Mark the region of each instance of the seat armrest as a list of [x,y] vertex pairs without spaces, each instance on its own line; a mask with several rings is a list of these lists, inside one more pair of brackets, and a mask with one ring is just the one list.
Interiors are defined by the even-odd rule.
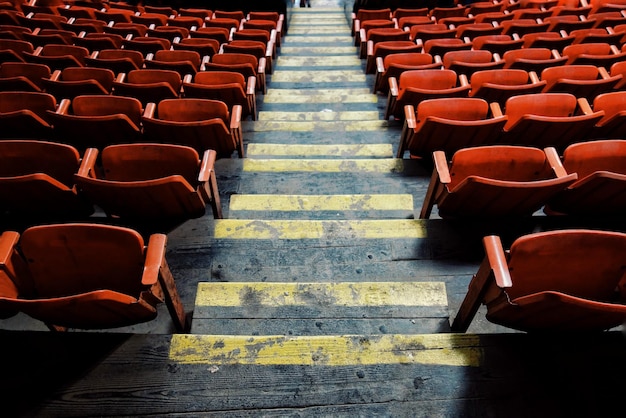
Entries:
[[213,150],[206,150],[203,155],[203,157],[200,165],[200,169],[198,177],[198,182],[203,183],[209,181],[211,174],[214,170],[215,162],[217,158],[217,153]]
[[248,79],[246,89],[247,89],[246,94],[249,95],[254,95],[256,90],[256,77],[254,76],[249,76]]
[[405,105],[404,107],[405,119],[406,127],[409,129],[415,129],[417,124],[415,110],[413,105]]
[[489,104],[489,105],[491,112],[491,113],[494,118],[501,117],[503,116],[503,113],[500,106],[497,102],[493,102]]
[[230,126],[231,130],[240,128],[241,122],[242,110],[242,106],[240,105],[234,105],[231,113],[231,117]]
[[491,235],[483,238],[483,243],[485,250],[487,259],[495,280],[497,286],[503,289],[505,288],[512,287],[512,281],[508,267],[507,259],[499,236]]
[[51,76],[49,80],[52,81],[59,81],[62,73],[61,70],[55,70],[51,75]]
[[160,269],[164,262],[166,249],[167,237],[165,234],[154,234],[150,236],[146,252],[146,256],[144,262],[144,268],[142,276],[142,284],[145,286],[154,286],[158,281]]
[[152,103],[148,103],[144,111],[143,116],[143,117],[148,118],[154,118],[154,116],[156,112],[156,104],[151,102]]
[[384,73],[385,69],[384,65],[384,61],[382,57],[376,57],[376,65],[377,73],[382,74],[380,73]]
[[97,148],[88,148],[85,152],[80,165],[77,175],[81,177],[95,178],[95,167],[98,155],[99,152]]
[[389,80],[389,93],[390,97],[398,97],[398,83],[396,78],[395,77],[391,77],[387,80]]
[[442,151],[434,151],[433,154],[433,158],[435,169],[438,174],[439,182],[442,184],[449,184],[451,181],[447,159],[445,153]]
[[62,99],[62,100],[57,109],[55,113],[61,115],[67,115],[69,112],[69,108],[71,104],[71,103],[70,99]]

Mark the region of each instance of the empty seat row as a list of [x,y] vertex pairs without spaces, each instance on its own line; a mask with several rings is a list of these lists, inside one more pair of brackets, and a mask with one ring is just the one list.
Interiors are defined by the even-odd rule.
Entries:
[[241,106],[235,105],[231,113],[224,102],[205,99],[166,99],[157,104],[149,103],[144,109],[137,99],[119,96],[78,96],[74,100],[64,99],[58,106],[53,96],[46,93],[0,92],[0,120],[3,126],[1,137],[6,139],[17,138],[33,138],[53,140],[73,145],[80,150],[92,147],[100,149],[112,144],[143,142],[173,143],[190,146],[200,153],[208,149],[215,150],[219,158],[230,157],[235,151],[243,158],[243,144],[241,122]]

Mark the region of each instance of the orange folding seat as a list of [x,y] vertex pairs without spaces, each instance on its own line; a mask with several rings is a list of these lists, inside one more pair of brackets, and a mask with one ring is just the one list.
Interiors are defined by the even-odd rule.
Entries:
[[365,42],[369,36],[369,32],[375,29],[398,29],[395,22],[391,20],[374,20],[368,21],[362,23],[360,30],[355,34],[354,45],[362,48],[361,44]]
[[23,35],[25,40],[29,42],[35,47],[44,46],[50,44],[57,44],[72,45],[75,37],[74,33],[70,31],[57,29],[40,29],[38,28],[30,33],[24,33]]
[[502,57],[505,62],[504,68],[513,69],[520,69],[528,71],[533,71],[540,74],[545,68],[563,65],[567,62],[568,58],[561,56],[556,52],[546,48],[520,48],[522,49],[507,51]]
[[224,28],[214,27],[203,27],[190,32],[190,37],[194,38],[198,38],[215,39],[221,44],[225,43],[229,41],[231,35],[229,30]]
[[49,220],[63,221],[84,219],[93,213],[94,207],[78,193],[74,184],[74,176],[78,171],[81,161],[81,157],[76,149],[69,145],[59,143],[25,139],[23,140],[0,140],[0,158],[3,162],[0,166],[0,208],[5,218],[21,218],[40,221]]
[[410,31],[416,26],[429,26],[435,24],[437,22],[426,15],[421,16],[405,16],[398,19],[391,19],[394,23],[394,27],[397,27],[401,29]]
[[515,34],[520,37],[530,33],[544,32],[548,31],[549,24],[545,22],[538,23],[535,19],[514,19],[512,20],[507,20],[500,23],[500,25],[503,29],[501,34],[509,35],[513,36]]
[[569,93],[577,97],[583,97],[590,101],[600,94],[612,91],[617,84],[624,77],[621,75],[610,76],[604,68],[599,68],[592,65],[566,65],[557,67],[547,68],[541,72],[541,80],[548,82],[543,91],[546,93],[551,92],[556,93],[560,92]]
[[503,10],[503,5],[501,2],[479,1],[478,2],[470,3],[468,7],[467,13],[475,16],[486,13],[499,12]]
[[215,17],[215,18],[208,20],[204,22],[205,27],[210,27],[214,28],[218,27],[227,29],[229,32],[236,31],[240,27],[241,21],[236,19],[228,18],[223,18]]
[[99,96],[83,95],[70,100],[64,98],[56,112],[47,111],[54,127],[54,136],[63,142],[71,144],[80,150],[92,147],[102,149],[106,146],[113,144],[137,142],[141,139],[141,124],[142,106],[140,101],[134,98],[107,95]]
[[89,52],[86,48],[72,45],[66,45],[51,44],[39,47],[31,54],[25,52],[26,61],[29,62],[47,65],[52,70],[61,70],[67,67],[78,67],[85,66],[85,58],[89,56]]
[[593,18],[582,20],[578,16],[574,15],[566,15],[562,16],[551,16],[544,19],[544,23],[549,23],[548,31],[560,32],[562,30],[569,33],[575,30],[592,28],[594,26],[595,22]]
[[173,43],[177,39],[181,39],[189,37],[189,29],[184,27],[170,26],[151,26],[148,28],[147,35],[149,37],[166,39]]
[[445,24],[435,23],[429,24],[411,26],[409,39],[414,41],[419,44],[423,44],[432,39],[455,38],[456,36],[456,29],[450,28]]
[[603,118],[597,123],[594,131],[593,138],[626,138],[626,91],[615,91],[598,95],[593,101],[593,110],[597,112],[604,112]]
[[610,68],[614,63],[626,60],[626,52],[620,51],[616,46],[605,43],[585,43],[567,46],[563,50],[562,55],[568,57],[567,63],[568,65],[577,64],[588,64],[606,68]]
[[416,110],[412,104],[405,107],[405,121],[401,135],[396,158],[403,158],[405,151],[409,151],[412,156],[426,158],[430,158],[433,152],[439,150],[451,154],[463,148],[496,143],[507,119],[496,104],[488,104],[485,100],[476,98],[440,98],[421,101]]
[[595,13],[590,15],[589,17],[594,19],[595,23],[594,22],[593,28],[600,28],[605,29],[612,28],[616,26],[621,25],[626,23],[626,17],[621,12],[613,11],[614,12]]
[[486,35],[475,37],[472,41],[474,50],[485,50],[490,52],[493,54],[497,54],[501,56],[508,51],[521,48],[524,42],[522,39],[514,39],[508,35]]
[[398,28],[388,27],[390,28],[374,28],[367,31],[365,29],[361,29],[360,36],[361,41],[360,44],[360,58],[366,58],[368,50],[373,50],[373,49],[377,43],[385,41],[409,41],[410,33]]
[[34,64],[18,62],[5,62],[0,65],[0,91],[21,91],[40,92],[44,89],[42,79],[51,77],[51,72],[48,66],[38,64]]
[[234,10],[230,11],[224,10],[215,10],[213,13],[212,19],[221,18],[225,18],[234,19],[240,22],[245,19],[245,15],[243,11],[239,10]]
[[[588,17],[592,9],[592,7],[588,5],[578,5],[560,4],[549,9],[552,11],[552,16],[563,16],[568,15],[581,16]],[[572,2],[569,4],[575,4],[579,2]]]
[[506,144],[515,144],[541,147],[552,146],[561,151],[571,144],[588,140],[595,125],[605,114],[601,111],[592,112],[586,99],[576,97],[567,93],[540,93],[515,96],[507,100],[504,113],[509,117],[500,141]]
[[460,51],[451,51],[446,53],[443,57],[443,62],[444,68],[455,71],[458,74],[462,74],[469,78],[474,72],[483,70],[503,68],[506,62],[497,55],[485,50],[462,50]]
[[218,158],[230,157],[235,150],[240,157],[244,156],[241,122],[242,106],[235,105],[231,113],[225,103],[219,101],[204,99],[185,98],[164,100],[157,105],[150,103],[147,107],[142,119],[144,130],[143,135],[145,140],[161,143],[171,143],[189,146],[201,153],[208,149],[216,150]]
[[250,11],[245,19],[250,20],[269,20],[275,22],[284,21],[284,15],[275,11]]
[[434,22],[428,15],[429,11],[428,7],[414,8],[405,8],[399,7],[394,10],[391,15],[392,19],[395,21],[397,27],[403,29],[406,27],[412,27],[414,23],[412,22],[423,22],[427,21]]
[[222,45],[221,49],[222,53],[236,53],[253,55],[259,60],[264,59],[266,63],[265,72],[269,74],[273,73],[273,59],[272,55],[273,51],[273,45],[265,43],[261,41],[247,40],[240,40],[238,39]]
[[470,86],[466,77],[457,75],[453,70],[443,69],[429,69],[427,70],[413,70],[403,72],[397,81],[393,76],[389,80],[389,89],[388,100],[385,115],[385,120],[388,120],[390,116],[401,119],[405,116],[404,107],[407,105],[417,106],[421,101],[434,98],[451,97],[466,97],[470,89]]
[[144,64],[144,58],[142,53],[138,51],[118,49],[106,49],[94,52],[90,56],[85,58],[85,63],[90,67],[94,67],[110,69],[116,74],[123,73],[127,73],[133,70],[142,68]]
[[523,42],[524,40],[523,48],[545,48],[559,52],[563,50],[567,46],[571,45],[576,39],[574,35],[568,35],[563,33],[553,32],[537,32],[531,33],[522,36]]
[[462,149],[455,152],[449,164],[444,151],[435,151],[433,155],[435,166],[420,214],[421,220],[430,217],[433,206],[437,205],[439,216],[443,218],[494,218],[527,217],[543,207],[549,198],[575,181],[578,177],[575,173],[567,174],[560,163],[557,152],[554,148],[539,149],[527,147],[504,145],[490,145]]
[[592,6],[592,10],[589,14],[598,14],[610,12],[620,12],[626,9],[626,5],[614,2],[610,0],[608,1],[599,1],[593,2]]
[[456,27],[461,25],[472,24],[476,22],[476,17],[464,16],[454,16],[450,17],[446,17],[437,20],[437,23],[442,23],[449,27]]
[[150,54],[144,62],[146,69],[159,69],[175,71],[179,73],[182,77],[188,74],[194,74],[201,69],[202,60],[204,59],[208,62],[209,57],[201,57],[198,52],[185,50],[160,50],[155,53],[153,58]]
[[609,75],[614,76],[622,75],[622,79],[614,86],[615,90],[623,90],[626,85],[626,61],[615,62],[610,68]]
[[11,62],[25,62],[26,58],[26,54],[30,54],[34,53],[34,46],[30,42],[22,40],[4,39],[0,39],[0,63]]
[[251,76],[256,77],[257,90],[265,94],[267,89],[266,84],[265,70],[266,66],[265,59],[258,59],[254,56],[249,54],[229,53],[216,54],[212,57],[211,61],[205,64],[205,71],[235,71],[240,73],[247,79]]
[[36,13],[33,15],[28,14],[27,16],[21,15],[16,15],[20,25],[34,30],[37,28],[42,29],[55,29],[62,30],[61,22],[67,22],[67,18],[63,17],[63,16],[45,13]]
[[0,39],[24,40],[24,34],[33,32],[28,28],[16,25],[9,25],[0,23]]
[[269,33],[272,41],[274,41],[277,47],[281,47],[282,30],[277,23],[270,20],[244,20],[240,26],[240,30],[252,29],[257,30],[261,30],[265,31]]
[[615,32],[611,33],[602,28],[598,28],[594,29],[581,29],[570,32],[569,34],[575,37],[573,44],[586,43],[607,43],[611,45],[621,45],[621,41],[624,36],[624,32]]
[[172,48],[175,50],[181,50],[194,51],[198,53],[202,57],[211,57],[216,54],[217,54],[220,48],[220,44],[217,40],[213,39],[205,38],[184,38],[179,40],[172,43]]
[[387,21],[391,20],[391,8],[369,9],[361,8],[356,13],[352,13],[351,18],[352,36],[354,36],[360,31],[362,24],[366,21],[371,21],[376,20],[383,21]]
[[3,295],[0,299],[0,308],[15,309],[43,322],[52,330],[62,330],[66,328],[89,329],[103,329],[127,326],[152,320],[157,317],[157,306],[165,301],[177,332],[186,332],[185,312],[177,292],[175,282],[165,259],[167,236],[163,234],[151,234],[147,246],[139,233],[132,229],[109,225],[76,223],[31,226],[20,235],[13,231],[7,231],[0,236],[4,259],[11,261],[3,266],[5,282],[12,278],[13,283],[3,283],[1,287],[13,287],[16,296]]
[[142,12],[145,10],[143,6],[138,4],[130,4],[123,1],[109,1],[108,4],[109,7],[105,9],[108,10],[112,10],[110,9],[119,10],[126,10],[134,12],[132,13]]
[[178,12],[173,8],[169,6],[160,6],[148,5],[144,5],[143,7],[145,13],[149,13],[160,14],[164,15],[168,17],[173,16],[177,16]]
[[167,25],[168,16],[158,13],[149,13],[143,12],[145,13],[131,15],[130,18],[131,23],[135,23],[142,24],[148,27],[152,25],[159,26],[163,26]]
[[128,74],[120,73],[113,84],[113,94],[120,96],[131,97],[139,100],[144,107],[150,102],[159,103],[161,100],[179,98],[181,93],[182,79],[181,74],[173,70],[151,69],[141,69],[130,71]]
[[556,195],[548,202],[544,211],[549,214],[594,215],[621,216],[626,209],[626,140],[596,140],[592,141],[573,144],[566,148],[563,154],[562,162],[565,169],[569,172],[578,174],[578,180],[567,188]]
[[265,30],[259,29],[241,29],[232,33],[232,38],[230,42],[234,40],[238,40],[253,41],[262,42],[267,45],[268,50],[272,50],[272,58],[276,60],[277,54],[277,49],[276,38],[275,33],[271,33]]
[[68,67],[62,70],[57,70],[48,78],[43,79],[42,82],[46,93],[53,94],[58,101],[64,99],[72,99],[77,96],[82,95],[107,95],[111,93],[115,75],[112,70],[98,68],[76,67]]
[[553,7],[558,6],[559,0],[521,0],[521,8],[537,8],[543,10],[549,10]]
[[134,50],[142,53],[146,58],[148,54],[154,54],[158,51],[171,49],[171,43],[169,40],[161,38],[149,37],[141,36],[143,37],[134,37],[131,39],[125,39],[123,46],[124,49]]
[[496,24],[500,25],[501,22],[509,20],[513,20],[514,16],[511,12],[505,12],[499,11],[501,12],[497,12],[483,13],[475,16],[475,23],[487,23]]
[[89,33],[104,33],[106,26],[106,22],[95,19],[89,19],[83,18],[75,19],[71,18],[66,22],[61,22],[61,26],[63,30],[70,31],[79,36],[82,32]]
[[441,39],[432,39],[425,42],[423,46],[423,52],[428,53],[434,56],[442,57],[448,52],[453,51],[466,50],[470,50],[473,46],[472,42],[464,42],[463,40],[456,38],[443,38]]
[[422,48],[411,41],[406,40],[402,41],[385,41],[377,42],[376,44],[368,42],[366,65],[366,74],[374,74],[376,71],[376,60],[379,58],[384,58],[390,55],[400,53],[418,53],[422,51]]
[[482,239],[486,255],[477,272],[472,279],[465,297],[452,324],[452,330],[457,333],[466,331],[481,304],[485,304],[487,309],[486,319],[491,322],[522,331],[547,333],[600,332],[621,325],[626,318],[626,306],[623,299],[623,268],[626,251],[626,234],[606,231],[572,229],[536,233],[523,236],[515,240],[508,251],[504,250],[500,237],[491,235]]
[[458,6],[460,7],[436,7],[432,8],[429,14],[432,18],[434,18],[438,21],[445,18],[458,17],[464,17],[467,13],[467,8]]
[[250,115],[253,120],[257,120],[256,101],[255,86],[256,80],[252,75],[247,81],[241,73],[222,71],[207,71],[196,74],[192,81],[186,79],[183,84],[184,96],[187,98],[196,98],[217,100],[225,103],[231,113],[235,105],[240,105],[242,108],[242,117]]
[[204,21],[202,18],[190,16],[177,16],[173,18],[168,18],[167,26],[184,28],[190,31],[198,29],[204,25]]
[[202,19],[203,21],[209,19],[213,15],[213,11],[208,9],[200,8],[184,8],[182,7],[178,9],[178,16],[182,17],[186,16],[191,17],[197,17]]
[[473,23],[467,24],[460,25],[456,27],[456,37],[462,39],[467,39],[472,40],[479,36],[494,35],[498,35],[502,34],[503,28],[500,26],[495,26],[490,23]]
[[0,92],[0,126],[2,126],[0,133],[0,138],[22,138],[49,139],[52,135],[52,127],[50,118],[47,111],[55,111],[57,107],[56,99],[51,94],[37,92],[9,91],[7,92]]
[[539,93],[546,87],[547,81],[540,81],[535,73],[517,69],[494,69],[490,70],[477,71],[471,75],[470,82],[471,89],[468,95],[470,97],[482,98],[489,103],[497,103],[504,110],[506,102],[510,97],[525,94],[532,94]]
[[73,5],[69,7],[59,7],[55,10],[62,16],[66,17],[68,20],[72,18],[77,19],[96,19],[95,12],[96,9],[91,7],[85,7]]
[[119,35],[125,38],[130,34],[133,38],[146,36],[149,28],[145,25],[136,23],[124,22],[117,22],[112,25],[108,25],[104,28],[105,33],[110,33]]
[[412,53],[397,53],[388,55],[384,58],[380,57],[376,58],[377,69],[375,85],[375,90],[387,94],[389,89],[389,78],[392,77],[399,79],[400,75],[405,71],[413,70],[442,68],[442,63],[433,60],[433,57],[429,54],[418,52]]
[[0,10],[0,24],[3,25],[22,26],[19,19],[18,20],[18,15],[22,15],[24,13],[13,10]]
[[108,33],[90,33],[84,34],[83,32],[82,36],[77,36],[73,38],[74,45],[86,48],[92,52],[110,49],[121,49],[124,42],[124,38],[121,35]]
[[[216,151],[206,149],[201,158],[194,148],[179,145],[138,143],[130,144],[112,145],[104,148],[99,158],[97,149],[89,149],[75,178],[77,187],[88,199],[104,211],[108,215],[127,225],[147,223],[156,227],[159,232],[166,232],[188,220],[203,216],[207,205],[211,205],[214,217],[221,218],[222,214],[215,172]],[[96,165],[96,158],[102,159],[100,165]]]

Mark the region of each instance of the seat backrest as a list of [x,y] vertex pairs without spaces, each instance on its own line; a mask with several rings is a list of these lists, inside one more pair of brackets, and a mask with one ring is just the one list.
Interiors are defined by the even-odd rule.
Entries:
[[574,80],[594,80],[598,79],[599,71],[597,67],[590,65],[567,65],[563,66],[551,67],[543,70],[541,74],[541,79],[550,82],[554,82],[565,79]]
[[174,18],[168,18],[167,25],[173,27],[179,27],[184,28],[190,31],[193,27],[198,28],[202,26],[204,22],[203,18],[190,16],[177,16]]
[[87,67],[69,67],[62,70],[61,77],[62,81],[76,81],[95,80],[103,87],[110,92],[116,75],[111,70],[107,69]]
[[149,69],[142,69],[138,70],[133,70],[127,74],[127,83],[139,84],[168,83],[174,91],[179,91],[182,84],[182,80],[180,75],[178,72],[171,70]]
[[270,20],[276,22],[278,22],[280,18],[280,14],[278,12],[272,11],[250,11],[248,14],[248,20]]
[[494,69],[490,70],[478,71],[472,74],[470,81],[473,91],[474,91],[484,84],[504,85],[508,86],[523,85],[528,83],[529,76],[527,72],[523,70],[513,69]]
[[230,118],[228,108],[226,104],[220,101],[204,99],[189,99],[170,99],[162,100],[158,105],[157,111],[159,119],[163,120],[179,122],[193,122],[214,119],[221,119],[227,127],[230,122]]
[[21,57],[24,52],[33,53],[34,49],[33,45],[29,42],[21,40],[5,39],[0,39],[0,50],[8,50],[12,51]]
[[51,74],[51,70],[48,66],[41,64],[13,62],[6,62],[0,65],[0,78],[25,77],[38,87],[42,87],[42,82],[40,81],[44,78],[50,78]]
[[445,69],[444,70],[436,69],[428,69],[426,70],[414,70],[406,71],[401,74],[398,82],[399,90],[401,91],[412,88],[435,90],[449,89],[455,87],[457,83],[457,75],[454,71]]
[[243,11],[239,10],[234,10],[230,11],[224,10],[215,10],[213,13],[213,17],[216,18],[226,18],[235,19],[238,21],[240,21],[245,18],[245,15]]
[[564,93],[541,93],[537,94],[531,94],[515,96],[508,99],[506,103],[505,111],[508,118],[507,127],[512,125],[525,115],[533,115],[553,117],[565,117],[573,115],[577,105],[576,97],[570,94]]
[[252,20],[248,21],[244,21],[243,26],[244,29],[257,29],[264,30],[270,32],[276,28],[277,23],[269,20]]
[[107,60],[120,59],[128,59],[132,61],[138,68],[142,67],[144,62],[144,58],[141,52],[132,50],[114,49],[107,49],[99,51],[98,56],[99,59]]
[[514,285],[506,290],[511,299],[544,291],[556,291],[583,298],[599,301],[610,301],[615,299],[616,288],[624,273],[623,268],[626,263],[626,234],[605,231],[561,230],[528,235],[515,240],[510,249],[509,269]]
[[217,27],[224,28],[229,30],[233,28],[238,28],[240,24],[240,20],[229,18],[214,18],[204,22],[206,27]]
[[213,39],[217,40],[220,44],[228,41],[230,34],[229,30],[225,28],[215,27],[203,27],[189,33],[191,37],[196,37]]
[[34,140],[2,140],[0,144],[0,159],[2,163],[0,167],[0,177],[12,177],[40,173],[46,174],[70,188],[74,185],[73,176],[80,166],[80,156],[77,150],[72,146],[65,144]]
[[383,59],[384,67],[388,68],[393,65],[425,65],[430,64],[434,61],[432,55],[425,53],[400,53],[396,54],[392,54],[388,55]]
[[85,95],[76,97],[72,102],[73,113],[77,116],[105,116],[119,114],[124,114],[137,126],[141,126],[142,106],[140,101],[134,98],[117,96],[97,96]]
[[362,22],[369,20],[380,20],[385,19],[390,20],[391,13],[391,9],[387,8],[383,8],[379,9],[359,9],[356,14],[356,19]]
[[573,144],[567,147],[563,153],[563,165],[568,173],[578,173],[579,180],[597,171],[606,171],[621,174],[626,174],[626,140],[616,140],[598,140]]
[[611,55],[611,46],[607,43],[584,43],[582,44],[577,44],[566,46],[563,50],[562,55],[570,57],[570,59],[577,57],[581,55]]
[[197,181],[200,160],[197,152],[192,148],[186,146],[170,144],[123,144],[107,146],[102,153],[102,165],[105,179],[112,181],[139,181],[157,179],[179,174],[184,177],[190,185],[194,185]]
[[438,98],[440,99],[425,100],[419,103],[417,107],[418,120],[422,120],[428,117],[435,117],[461,121],[468,121],[481,120],[487,117],[489,110],[489,106],[486,100],[474,98]]
[[521,182],[543,180],[554,177],[543,150],[537,148],[503,145],[488,145],[490,146],[466,148],[457,151],[452,158],[450,168],[451,181],[448,188],[453,189],[464,180],[471,176],[475,176],[504,181],[516,181]]
[[51,57],[58,56],[71,56],[84,65],[84,58],[89,56],[89,52],[86,48],[77,46],[69,45],[59,45],[53,44],[51,45],[45,45],[42,50],[42,56],[47,56]]
[[29,110],[42,118],[46,119],[46,111],[56,111],[56,99],[51,95],[46,93],[32,92],[17,92],[11,91],[9,92],[0,92],[0,113],[5,113],[23,110]]
[[191,63],[194,67],[199,68],[201,62],[201,58],[199,53],[194,51],[180,50],[160,50],[155,53],[154,59],[159,61],[170,62],[176,62],[187,61]]
[[258,60],[255,56],[250,54],[234,53],[225,53],[221,54],[217,54],[212,58],[212,62],[218,64],[251,64],[256,72],[258,65]]
[[137,296],[141,290],[141,279],[143,271],[144,253],[144,241],[140,234],[130,229],[115,226],[90,224],[62,224],[30,227],[21,235],[20,247],[28,263],[28,267],[33,280],[36,294],[39,298],[59,297],[101,289],[108,289],[131,295]]
[[236,72],[220,71],[215,71],[213,72],[200,72],[196,74],[194,79],[194,83],[206,85],[216,85],[234,83],[241,85],[242,87],[245,86],[246,81],[242,74]]
[[603,119],[607,119],[611,118],[617,114],[626,111],[626,92],[622,91],[616,91],[614,92],[605,93],[597,96],[596,97],[593,102],[593,108],[596,112],[601,110],[605,112],[605,115]]
[[492,61],[493,56],[490,51],[484,50],[462,50],[460,51],[450,51],[446,53],[443,57],[443,63],[446,68],[450,67],[453,63],[457,62],[468,63],[487,63]]

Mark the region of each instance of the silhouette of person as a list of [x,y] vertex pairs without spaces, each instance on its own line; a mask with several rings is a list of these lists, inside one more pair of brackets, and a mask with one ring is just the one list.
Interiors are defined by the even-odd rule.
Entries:
[[311,7],[310,0],[300,0],[300,7]]

